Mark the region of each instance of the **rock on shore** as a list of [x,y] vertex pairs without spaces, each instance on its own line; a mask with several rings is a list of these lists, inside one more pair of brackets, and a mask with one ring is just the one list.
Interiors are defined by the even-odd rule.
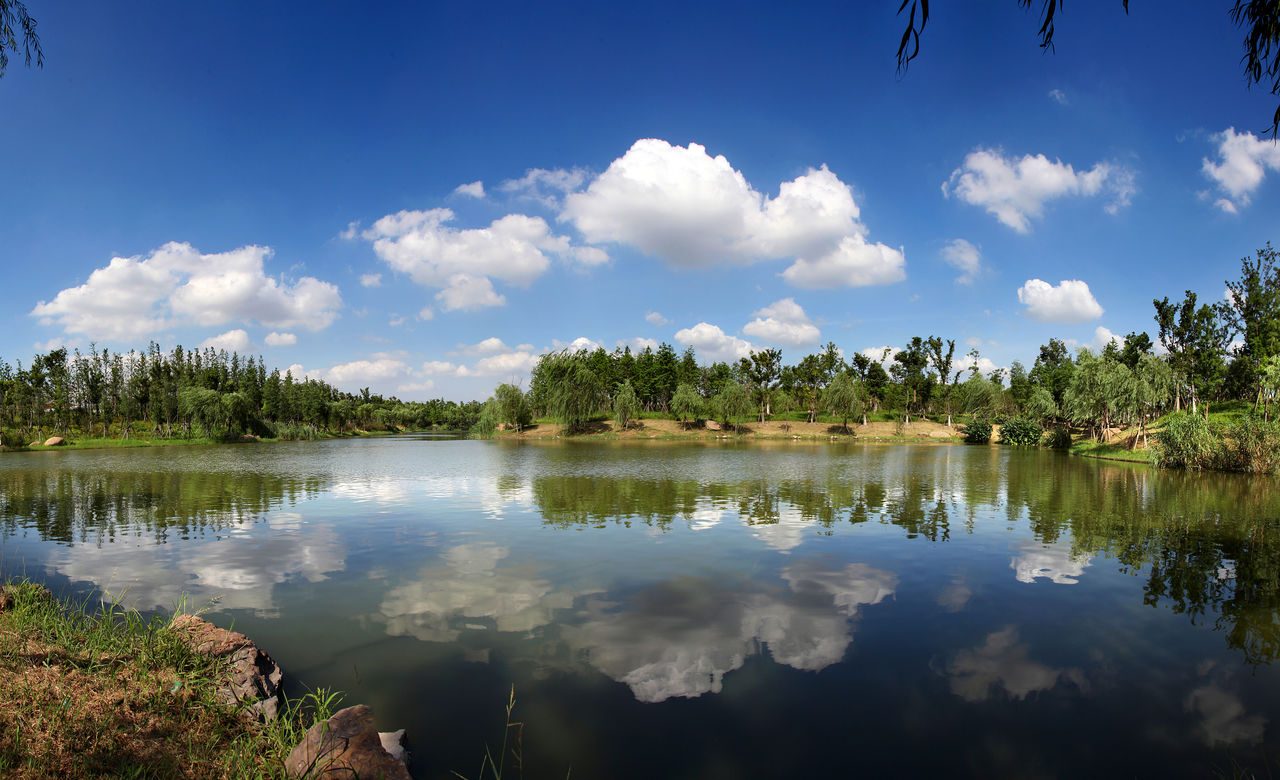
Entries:
[[231,706],[243,705],[265,722],[274,720],[278,712],[281,699],[280,684],[283,676],[278,664],[243,634],[220,628],[194,615],[177,615],[170,626],[197,653],[227,659],[229,667],[227,676],[218,689],[217,694],[220,701]]
[[341,710],[325,721],[312,726],[286,759],[285,768],[290,777],[326,780],[342,778],[383,778],[387,780],[411,780],[403,760],[389,753],[385,746],[389,745],[403,756],[403,749],[398,743],[404,731],[380,734],[374,728],[372,711],[366,705],[356,705]]

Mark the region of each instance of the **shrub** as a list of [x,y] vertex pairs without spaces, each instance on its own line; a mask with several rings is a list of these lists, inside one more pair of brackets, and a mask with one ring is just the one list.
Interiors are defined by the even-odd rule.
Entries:
[[1233,423],[1218,443],[1216,455],[1216,467],[1222,469],[1258,473],[1274,473],[1280,465],[1280,423],[1273,421],[1265,421],[1256,414],[1246,414]]
[[1201,415],[1181,411],[1171,416],[1166,426],[1157,436],[1152,455],[1153,462],[1159,467],[1193,469],[1212,468],[1215,460],[1215,440],[1207,422]]
[[9,428],[7,429],[0,429],[0,447],[7,449],[16,449],[25,448],[28,443],[21,431],[15,428]]
[[1060,426],[1054,428],[1049,432],[1044,444],[1050,448],[1064,450],[1071,448],[1072,441],[1070,431],[1064,426]]
[[963,427],[964,437],[965,442],[969,444],[989,444],[992,434],[992,425],[990,421],[985,419],[975,419]]
[[1042,425],[1036,420],[1021,417],[1007,420],[1000,429],[1000,442],[1004,444],[1011,444],[1017,446],[1039,446],[1043,433]]

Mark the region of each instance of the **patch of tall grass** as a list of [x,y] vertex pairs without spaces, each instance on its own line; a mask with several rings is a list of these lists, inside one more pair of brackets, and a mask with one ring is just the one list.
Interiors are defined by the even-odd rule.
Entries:
[[1169,417],[1164,429],[1157,434],[1152,453],[1152,461],[1162,468],[1203,469],[1257,473],[1274,473],[1280,469],[1280,421],[1266,421],[1254,413],[1241,414],[1228,421],[1207,422],[1200,414],[1181,412]]
[[170,627],[171,618],[147,616],[111,603],[61,603],[42,587],[27,581],[13,581],[0,588],[0,776],[8,778],[168,777],[285,778],[284,759],[312,723],[330,717],[341,698],[326,689],[287,702],[273,722],[263,725],[220,703],[215,692],[225,672],[224,661],[193,652]]

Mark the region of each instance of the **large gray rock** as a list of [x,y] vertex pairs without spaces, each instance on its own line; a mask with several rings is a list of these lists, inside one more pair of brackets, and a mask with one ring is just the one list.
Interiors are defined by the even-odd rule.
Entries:
[[[357,705],[343,709],[327,720],[312,726],[286,759],[285,768],[288,775],[294,778],[316,778],[320,780],[333,780],[353,778],[382,778],[386,780],[410,780],[410,776],[404,763],[391,755],[384,747],[384,735],[380,735],[374,728],[372,711],[366,705]],[[386,734],[385,738],[394,738],[395,734]]]
[[243,634],[219,628],[194,615],[179,615],[172,620],[171,627],[194,652],[227,660],[228,668],[227,677],[220,683],[217,693],[219,700],[230,706],[243,706],[262,721],[273,721],[278,713],[281,700],[280,684],[283,676],[278,664]]

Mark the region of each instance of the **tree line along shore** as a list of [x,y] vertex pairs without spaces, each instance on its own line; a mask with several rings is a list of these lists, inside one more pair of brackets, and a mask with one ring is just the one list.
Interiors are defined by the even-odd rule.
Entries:
[[1029,370],[1021,361],[983,374],[976,348],[957,359],[955,339],[914,336],[901,350],[846,354],[833,343],[788,365],[777,348],[754,351],[735,362],[700,363],[692,346],[679,356],[669,343],[633,355],[630,349],[550,352],[540,357],[526,389],[511,383],[498,384],[472,430],[482,435],[509,430],[519,435],[550,422],[558,435],[621,435],[659,416],[679,423],[679,429],[648,424],[666,434],[713,429],[720,432],[766,429],[792,436],[791,423],[807,424],[807,434],[867,431],[874,422],[893,422],[895,436],[911,436],[912,421],[930,420],[951,429],[960,423],[966,442],[987,442],[995,432],[1007,444],[1069,448],[1078,452],[1121,457],[1123,451],[1150,450],[1149,460],[1163,466],[1273,472],[1280,466],[1280,426],[1270,418],[1270,405],[1280,391],[1280,268],[1271,244],[1242,259],[1239,280],[1227,280],[1224,300],[1210,304],[1188,289],[1182,301],[1153,300],[1155,340],[1146,332],[1132,332],[1098,350],[1082,346],[1073,353],[1065,341],[1054,338],[1040,348]]

